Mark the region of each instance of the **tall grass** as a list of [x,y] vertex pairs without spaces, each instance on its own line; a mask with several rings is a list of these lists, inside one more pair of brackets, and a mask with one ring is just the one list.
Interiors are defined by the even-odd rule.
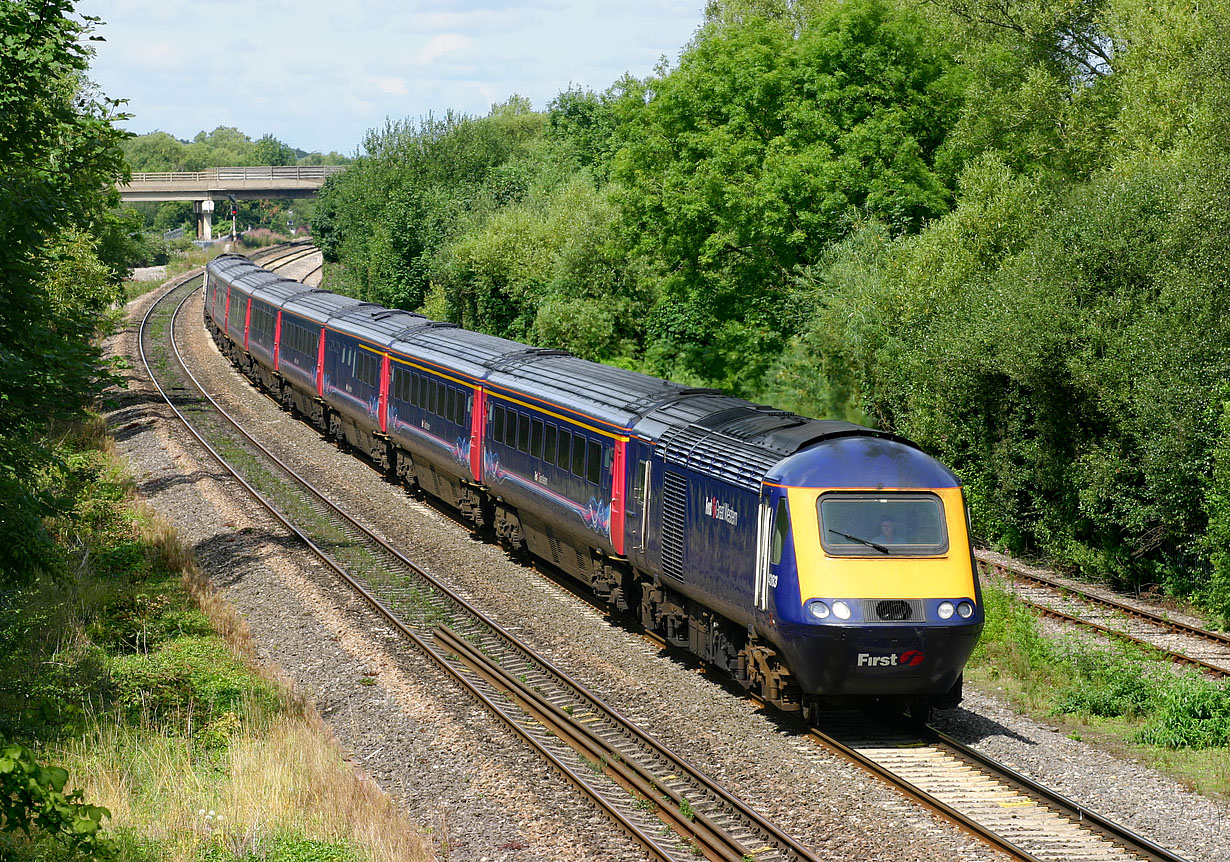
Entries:
[[262,859],[271,847],[305,842],[336,847],[347,859],[398,862],[433,858],[417,830],[370,780],[361,777],[342,757],[326,726],[312,714],[284,713],[272,716],[260,711],[235,717],[235,731],[216,756],[203,756],[200,746],[187,736],[171,733],[155,722],[98,721],[91,731],[54,752],[70,773],[84,777],[87,798],[111,810],[110,829],[126,837],[128,845],[155,845],[166,862],[192,862],[215,850]]
[[[983,591],[988,622],[967,670],[967,679],[1002,691],[1013,703],[1032,715],[1068,724],[1073,735],[1086,733],[1103,737],[1115,747],[1155,763],[1205,789],[1227,794],[1230,788],[1230,686],[1193,671],[1179,670],[1156,651],[1125,642],[1074,635],[1046,634],[1036,613],[995,583],[987,583]],[[1186,751],[1181,758],[1168,753]]]
[[[193,562],[194,555],[165,520],[133,499],[133,484],[116,462],[101,419],[97,418],[55,439],[63,458],[46,486],[73,504],[49,525],[60,542],[55,575],[0,598],[0,735],[36,748],[40,761],[65,767],[70,773],[70,788],[84,790],[86,801],[112,811],[103,828],[116,839],[121,862],[233,862],[238,859],[277,862],[415,862],[432,858],[430,845],[373,783],[348,766],[326,724],[272,669],[255,663],[252,638],[242,619],[221,599]],[[6,862],[81,862],[49,836],[0,835],[0,857]]]

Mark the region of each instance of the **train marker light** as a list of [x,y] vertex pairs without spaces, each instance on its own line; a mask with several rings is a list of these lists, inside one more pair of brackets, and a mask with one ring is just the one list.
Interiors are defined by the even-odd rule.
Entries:
[[972,605],[968,602],[963,601],[958,605],[957,612],[963,619],[967,619],[972,616],[974,609]]
[[812,600],[807,604],[806,608],[812,617],[818,620],[823,620],[828,618],[831,612],[827,604],[820,600]]
[[939,604],[937,610],[940,619],[947,620],[951,618],[956,610],[952,601],[944,601]]
[[851,616],[851,610],[845,601],[835,601],[832,608],[834,615],[843,620],[848,620]]

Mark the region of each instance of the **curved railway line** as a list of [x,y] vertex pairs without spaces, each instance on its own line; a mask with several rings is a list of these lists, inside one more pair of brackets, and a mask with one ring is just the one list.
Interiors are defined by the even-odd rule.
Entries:
[[[183,378],[164,385],[156,371],[180,355],[173,342],[174,316],[197,288],[195,280],[185,279],[152,308],[142,323],[141,358],[157,388],[196,439],[255,498],[406,637],[587,795],[656,859],[764,860],[816,859],[809,851],[541,658],[437,580],[328,501],[326,497],[244,432],[198,387],[196,395],[186,393],[195,380],[181,363]],[[146,344],[157,338],[163,349],[151,359]]]
[[[658,859],[814,859],[810,852],[632,724],[349,516],[240,429],[194,382],[174,343],[174,318],[197,288],[195,279],[185,276],[152,306],[141,326],[141,355],[152,381],[193,435],[240,483],[423,653],[431,658]],[[905,794],[1015,859],[1026,860],[1180,860],[1177,856],[929,728],[923,731],[837,716],[822,716],[822,726],[797,731],[902,790]],[[316,251],[308,243],[261,251],[263,266],[284,266]]]
[[1014,596],[1043,615],[1070,624],[1092,629],[1107,635],[1154,649],[1173,662],[1198,668],[1216,678],[1230,677],[1230,635],[1207,630],[1135,604],[1067,582],[1061,582],[1046,574],[988,551],[977,551],[976,556],[983,575],[1010,583]]

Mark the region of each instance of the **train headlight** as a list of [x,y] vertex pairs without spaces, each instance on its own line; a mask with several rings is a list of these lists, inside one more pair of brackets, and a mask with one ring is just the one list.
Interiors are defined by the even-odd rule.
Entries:
[[964,619],[967,619],[971,617],[974,611],[973,605],[968,602],[963,601],[958,604],[957,610],[958,614]]
[[938,615],[942,620],[947,620],[951,618],[956,611],[954,604],[950,601],[944,601],[939,604],[937,609]]
[[818,620],[823,620],[828,619],[831,613],[827,604],[820,600],[812,600],[807,604],[806,608],[812,617]]
[[832,609],[835,616],[843,620],[848,620],[851,616],[851,609],[847,603],[839,600],[834,602]]

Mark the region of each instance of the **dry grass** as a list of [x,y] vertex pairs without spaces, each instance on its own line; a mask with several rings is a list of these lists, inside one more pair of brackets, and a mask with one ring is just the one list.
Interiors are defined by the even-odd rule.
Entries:
[[190,862],[204,847],[217,845],[255,853],[275,835],[290,835],[359,847],[375,862],[417,862],[434,858],[428,844],[381,790],[343,760],[328,729],[316,716],[282,715],[268,721],[235,719],[240,728],[210,768],[202,768],[199,753],[182,737],[164,735],[149,726],[135,728],[119,721],[102,724],[58,753],[59,759],[74,775],[85,777],[86,798],[111,810],[110,829],[125,828],[158,841],[171,862]]
[[[245,622],[216,592],[171,524],[147,506],[135,503],[135,527],[149,554],[170,571],[181,571],[184,588],[232,649],[246,657],[257,674],[279,685],[285,693],[283,710],[273,717],[260,709],[228,718],[223,728],[211,727],[221,741],[204,757],[199,738],[194,742],[147,721],[134,725],[119,718],[98,721],[92,731],[66,745],[55,757],[83,786],[88,800],[111,810],[110,829],[125,829],[157,841],[170,862],[190,862],[206,846],[222,846],[241,856],[248,851],[260,856],[261,845],[278,835],[349,844],[374,862],[418,862],[435,858],[430,844],[375,783],[345,761],[335,737],[311,704],[296,694],[277,669],[254,663],[255,645]],[[92,423],[86,434],[96,436],[101,430]]]

